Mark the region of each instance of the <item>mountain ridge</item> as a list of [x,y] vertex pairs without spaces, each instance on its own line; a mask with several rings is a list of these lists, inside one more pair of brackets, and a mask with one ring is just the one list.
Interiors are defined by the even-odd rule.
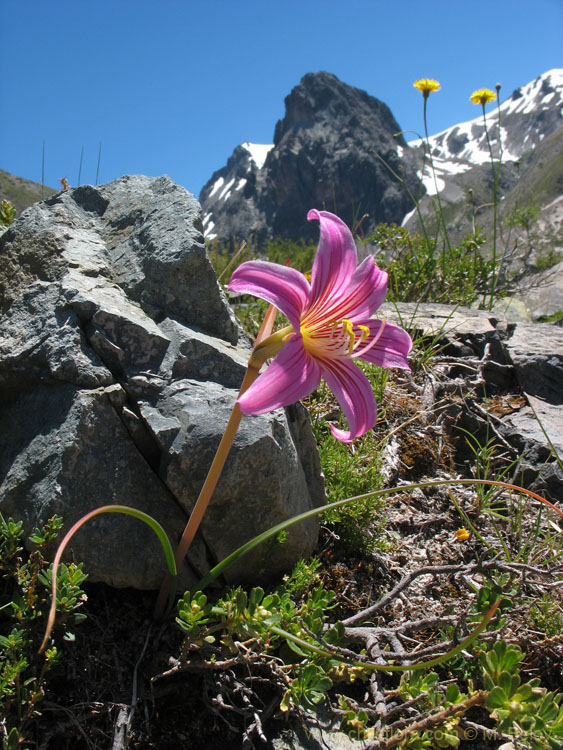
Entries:
[[[418,227],[412,202],[403,186],[381,163],[385,159],[391,170],[404,176],[415,195],[422,180],[422,213],[429,218],[433,211],[430,199],[436,191],[434,176],[448,210],[455,204],[463,203],[465,208],[454,211],[448,226],[456,237],[472,230],[468,220],[469,186],[487,203],[491,198],[489,142],[496,159],[501,145],[504,166],[501,178],[501,197],[509,194],[521,179],[518,170],[520,163],[528,163],[528,171],[536,169],[530,154],[560,129],[563,122],[563,69],[552,69],[518,88],[500,104],[501,126],[498,139],[498,113],[495,107],[486,115],[489,144],[481,115],[469,121],[456,124],[430,137],[429,143],[434,165],[434,174],[429,166],[421,173],[423,141],[405,142],[390,108],[363,90],[352,87],[327,72],[306,74],[285,99],[286,115],[275,124],[273,145],[244,143],[236,147],[226,166],[215,171],[200,194],[206,239],[227,242],[254,237],[257,242],[277,236],[290,239],[309,238],[303,212],[310,206],[335,210],[352,226],[365,212],[370,214],[363,227],[368,231],[382,221],[403,224],[415,231]],[[252,150],[266,155],[260,167],[252,156]],[[327,177],[332,180],[332,194],[321,186]],[[546,195],[547,203],[557,200],[558,194]],[[229,185],[231,192],[219,190],[218,185]],[[379,112],[381,128],[377,127],[375,112]],[[479,208],[480,218],[486,218],[486,211]],[[366,107],[374,116],[366,116]],[[356,211],[349,211],[354,201]]]

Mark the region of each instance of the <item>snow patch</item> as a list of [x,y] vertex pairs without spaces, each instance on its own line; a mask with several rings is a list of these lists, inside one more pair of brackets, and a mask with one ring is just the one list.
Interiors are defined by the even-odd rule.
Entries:
[[409,212],[405,215],[401,223],[401,227],[404,227],[410,219],[415,213],[416,211],[416,207]]
[[241,145],[249,152],[251,158],[255,163],[258,169],[262,168],[268,154],[273,147],[273,144],[257,144],[249,142],[245,142]]
[[219,177],[215,182],[213,186],[209,195],[209,197],[211,197],[221,188],[224,183],[224,179],[223,177]]
[[218,197],[218,200],[227,200],[230,194],[231,189],[234,184],[236,178],[232,178],[225,186],[221,192]]
[[[212,231],[215,225],[213,221],[209,221],[209,225],[204,228],[204,239],[211,240],[216,238],[217,234]],[[206,221],[210,219],[210,213],[205,217]],[[204,222],[205,224],[205,219]]]

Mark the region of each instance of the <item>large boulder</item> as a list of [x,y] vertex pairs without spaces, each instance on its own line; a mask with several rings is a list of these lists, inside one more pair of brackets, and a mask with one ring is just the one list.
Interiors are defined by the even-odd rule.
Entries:
[[[0,512],[23,521],[27,533],[57,512],[67,527],[96,506],[121,503],[144,510],[163,524],[174,544],[182,531],[218,445],[244,375],[250,348],[223,294],[204,250],[199,203],[168,178],[127,177],[99,187],[85,186],[61,193],[28,209],[0,239],[0,494]],[[300,406],[258,417],[244,417],[206,518],[182,574],[184,583],[191,583],[236,547],[276,523],[323,503],[325,490],[308,416]],[[84,563],[90,578],[117,586],[158,587],[165,569],[162,550],[149,528],[127,516],[103,516],[81,529],[71,543],[71,556]],[[313,520],[293,529],[285,542],[257,552],[230,576],[277,574],[314,548],[318,524]]]

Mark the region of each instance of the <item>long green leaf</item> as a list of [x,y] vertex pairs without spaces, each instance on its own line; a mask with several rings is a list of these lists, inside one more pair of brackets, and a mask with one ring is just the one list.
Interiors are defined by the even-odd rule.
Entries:
[[334,502],[305,512],[280,523],[255,537],[234,551],[212,569],[197,585],[197,589],[203,589],[232,565],[265,541],[294,525],[330,510],[341,507],[353,502],[382,495],[400,493],[419,488],[442,485],[463,484],[480,484],[496,486],[526,494],[536,500],[546,505],[559,514],[563,516],[563,511],[539,495],[528,489],[500,481],[481,479],[457,479],[453,480],[437,480],[377,490],[357,496]]
[[105,513],[119,513],[131,516],[146,523],[156,534],[160,542],[164,552],[171,581],[169,599],[169,609],[173,606],[175,594],[177,570],[172,547],[164,529],[154,518],[140,510],[126,506],[118,505],[107,505],[96,509],[86,514],[73,525],[66,534],[58,547],[53,564],[52,573],[52,599],[45,634],[38,653],[40,653],[45,649],[55,621],[56,611],[57,573],[61,558],[66,546],[74,534],[88,521],[98,515]]

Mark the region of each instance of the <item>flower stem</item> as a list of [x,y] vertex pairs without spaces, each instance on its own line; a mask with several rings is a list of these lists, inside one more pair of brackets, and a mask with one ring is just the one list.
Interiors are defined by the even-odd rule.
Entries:
[[[491,310],[493,306],[496,292],[497,278],[497,216],[498,190],[500,171],[500,144],[499,147],[499,158],[497,170],[495,167],[495,163],[493,150],[489,135],[487,124],[485,108],[485,103],[482,104],[484,128],[490,157],[493,182],[493,239],[492,258],[493,264],[489,303],[487,309]],[[500,109],[499,112],[499,145],[501,136],[500,131]]]
[[448,232],[442,207],[440,193],[437,180],[433,157],[431,152],[431,148],[429,138],[429,133],[427,123],[427,103],[428,97],[424,97],[424,108],[423,112],[424,120],[424,126],[427,151],[432,172],[433,179],[436,192],[436,197],[438,206],[439,222],[442,226],[443,231],[444,241],[450,254],[452,250]]
[[[208,473],[195,504],[174,555],[178,570],[189,549],[200,525],[218,481],[231,448],[242,417],[242,413],[236,401]],[[254,364],[252,355],[261,342],[270,335],[275,321],[277,309],[271,304],[266,313],[255,343],[239,393],[239,397],[246,391],[258,376],[260,367]],[[163,581],[155,607],[154,617],[157,621],[162,618],[169,591],[170,579],[168,574]]]

